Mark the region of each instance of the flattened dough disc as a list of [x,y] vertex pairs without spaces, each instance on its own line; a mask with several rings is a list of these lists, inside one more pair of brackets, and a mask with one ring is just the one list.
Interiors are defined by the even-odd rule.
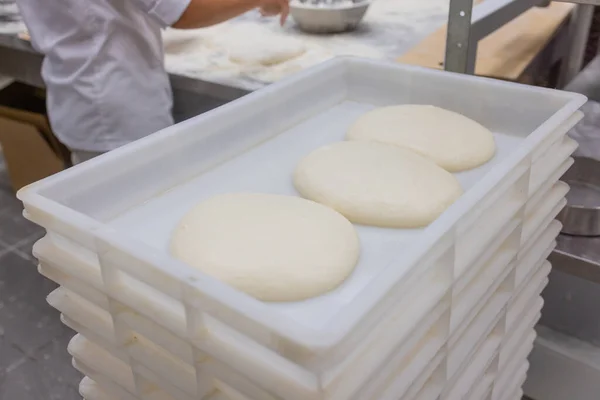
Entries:
[[266,194],[235,193],[216,196],[197,205],[183,217],[172,236],[171,249],[173,256],[202,271],[260,300],[281,302],[288,301],[298,301],[323,294],[336,288],[352,273],[359,256],[359,240],[354,226],[340,214],[329,208],[311,201],[297,197]]
[[414,228],[426,226],[432,222],[462,194],[462,188],[454,176],[423,156],[404,148],[367,141],[346,141],[323,147],[310,154],[298,164],[294,176],[295,187],[305,197],[335,209],[355,223],[385,227],[404,228]]

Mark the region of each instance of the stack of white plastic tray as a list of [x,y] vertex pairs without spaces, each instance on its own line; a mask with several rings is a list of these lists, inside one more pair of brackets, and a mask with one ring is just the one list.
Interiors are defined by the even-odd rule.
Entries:
[[[461,399],[517,400],[541,305],[539,294],[548,273],[547,257],[561,226],[552,220],[565,203],[566,185],[557,181],[572,162],[570,155],[577,145],[564,135],[582,116],[577,110],[586,99],[579,95],[430,70],[354,59],[338,59],[300,74],[210,112],[30,186],[19,192],[28,218],[47,229],[47,234],[33,249],[40,262],[40,272],[61,285],[47,300],[62,313],[63,321],[79,333],[69,345],[75,366],[87,376],[80,388],[86,399],[334,400]],[[290,178],[296,163],[313,149],[342,139],[349,125],[361,114],[377,106],[408,103],[432,104],[459,112],[480,122],[495,132],[497,156],[482,167],[456,175],[466,193],[427,229],[399,230],[357,226],[362,248],[361,258],[353,275],[336,291],[308,301],[283,305],[259,302],[171,258],[168,249],[169,234],[181,216],[194,204],[217,193],[249,191],[296,195]]]

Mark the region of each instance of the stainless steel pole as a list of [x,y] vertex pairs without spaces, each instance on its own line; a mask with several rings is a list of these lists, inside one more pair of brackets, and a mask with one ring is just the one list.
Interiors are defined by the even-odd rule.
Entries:
[[581,70],[583,65],[586,47],[594,12],[594,5],[585,3],[578,5],[571,17],[569,28],[569,45],[568,52],[565,59],[563,60],[559,78],[559,87],[563,87],[571,81]]
[[463,73],[474,73],[475,63],[476,45],[477,41],[472,41],[470,36],[473,5],[473,0],[451,0],[450,3],[447,33],[446,47],[444,68],[448,71]]

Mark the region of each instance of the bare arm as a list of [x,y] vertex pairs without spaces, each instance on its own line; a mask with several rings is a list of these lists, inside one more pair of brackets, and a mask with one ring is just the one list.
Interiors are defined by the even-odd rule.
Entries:
[[238,16],[259,6],[261,0],[191,0],[187,8],[183,13],[180,19],[172,25],[175,29],[190,29],[206,27],[217,24]]
[[179,19],[171,26],[177,29],[190,29],[201,28],[217,24],[236,17],[255,8],[260,8],[264,15],[274,15],[281,14],[281,23],[285,22],[288,12],[288,0],[190,0],[190,3]]
[[289,0],[131,0],[131,2],[163,27],[171,26],[178,29],[188,29],[201,28],[217,24],[240,15],[255,8],[259,8],[263,16],[272,16],[279,15],[282,26],[289,12]]

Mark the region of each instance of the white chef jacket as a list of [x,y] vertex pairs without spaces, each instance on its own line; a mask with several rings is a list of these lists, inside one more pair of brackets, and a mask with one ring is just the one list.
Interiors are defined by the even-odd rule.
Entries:
[[18,0],[18,6],[31,35],[33,47],[45,55],[42,70],[42,76],[47,87],[47,107],[51,126],[60,140],[71,149],[100,152],[107,151],[136,140],[172,124],[172,95],[167,73],[164,68],[164,58],[160,28],[170,26],[179,19],[191,0]]

